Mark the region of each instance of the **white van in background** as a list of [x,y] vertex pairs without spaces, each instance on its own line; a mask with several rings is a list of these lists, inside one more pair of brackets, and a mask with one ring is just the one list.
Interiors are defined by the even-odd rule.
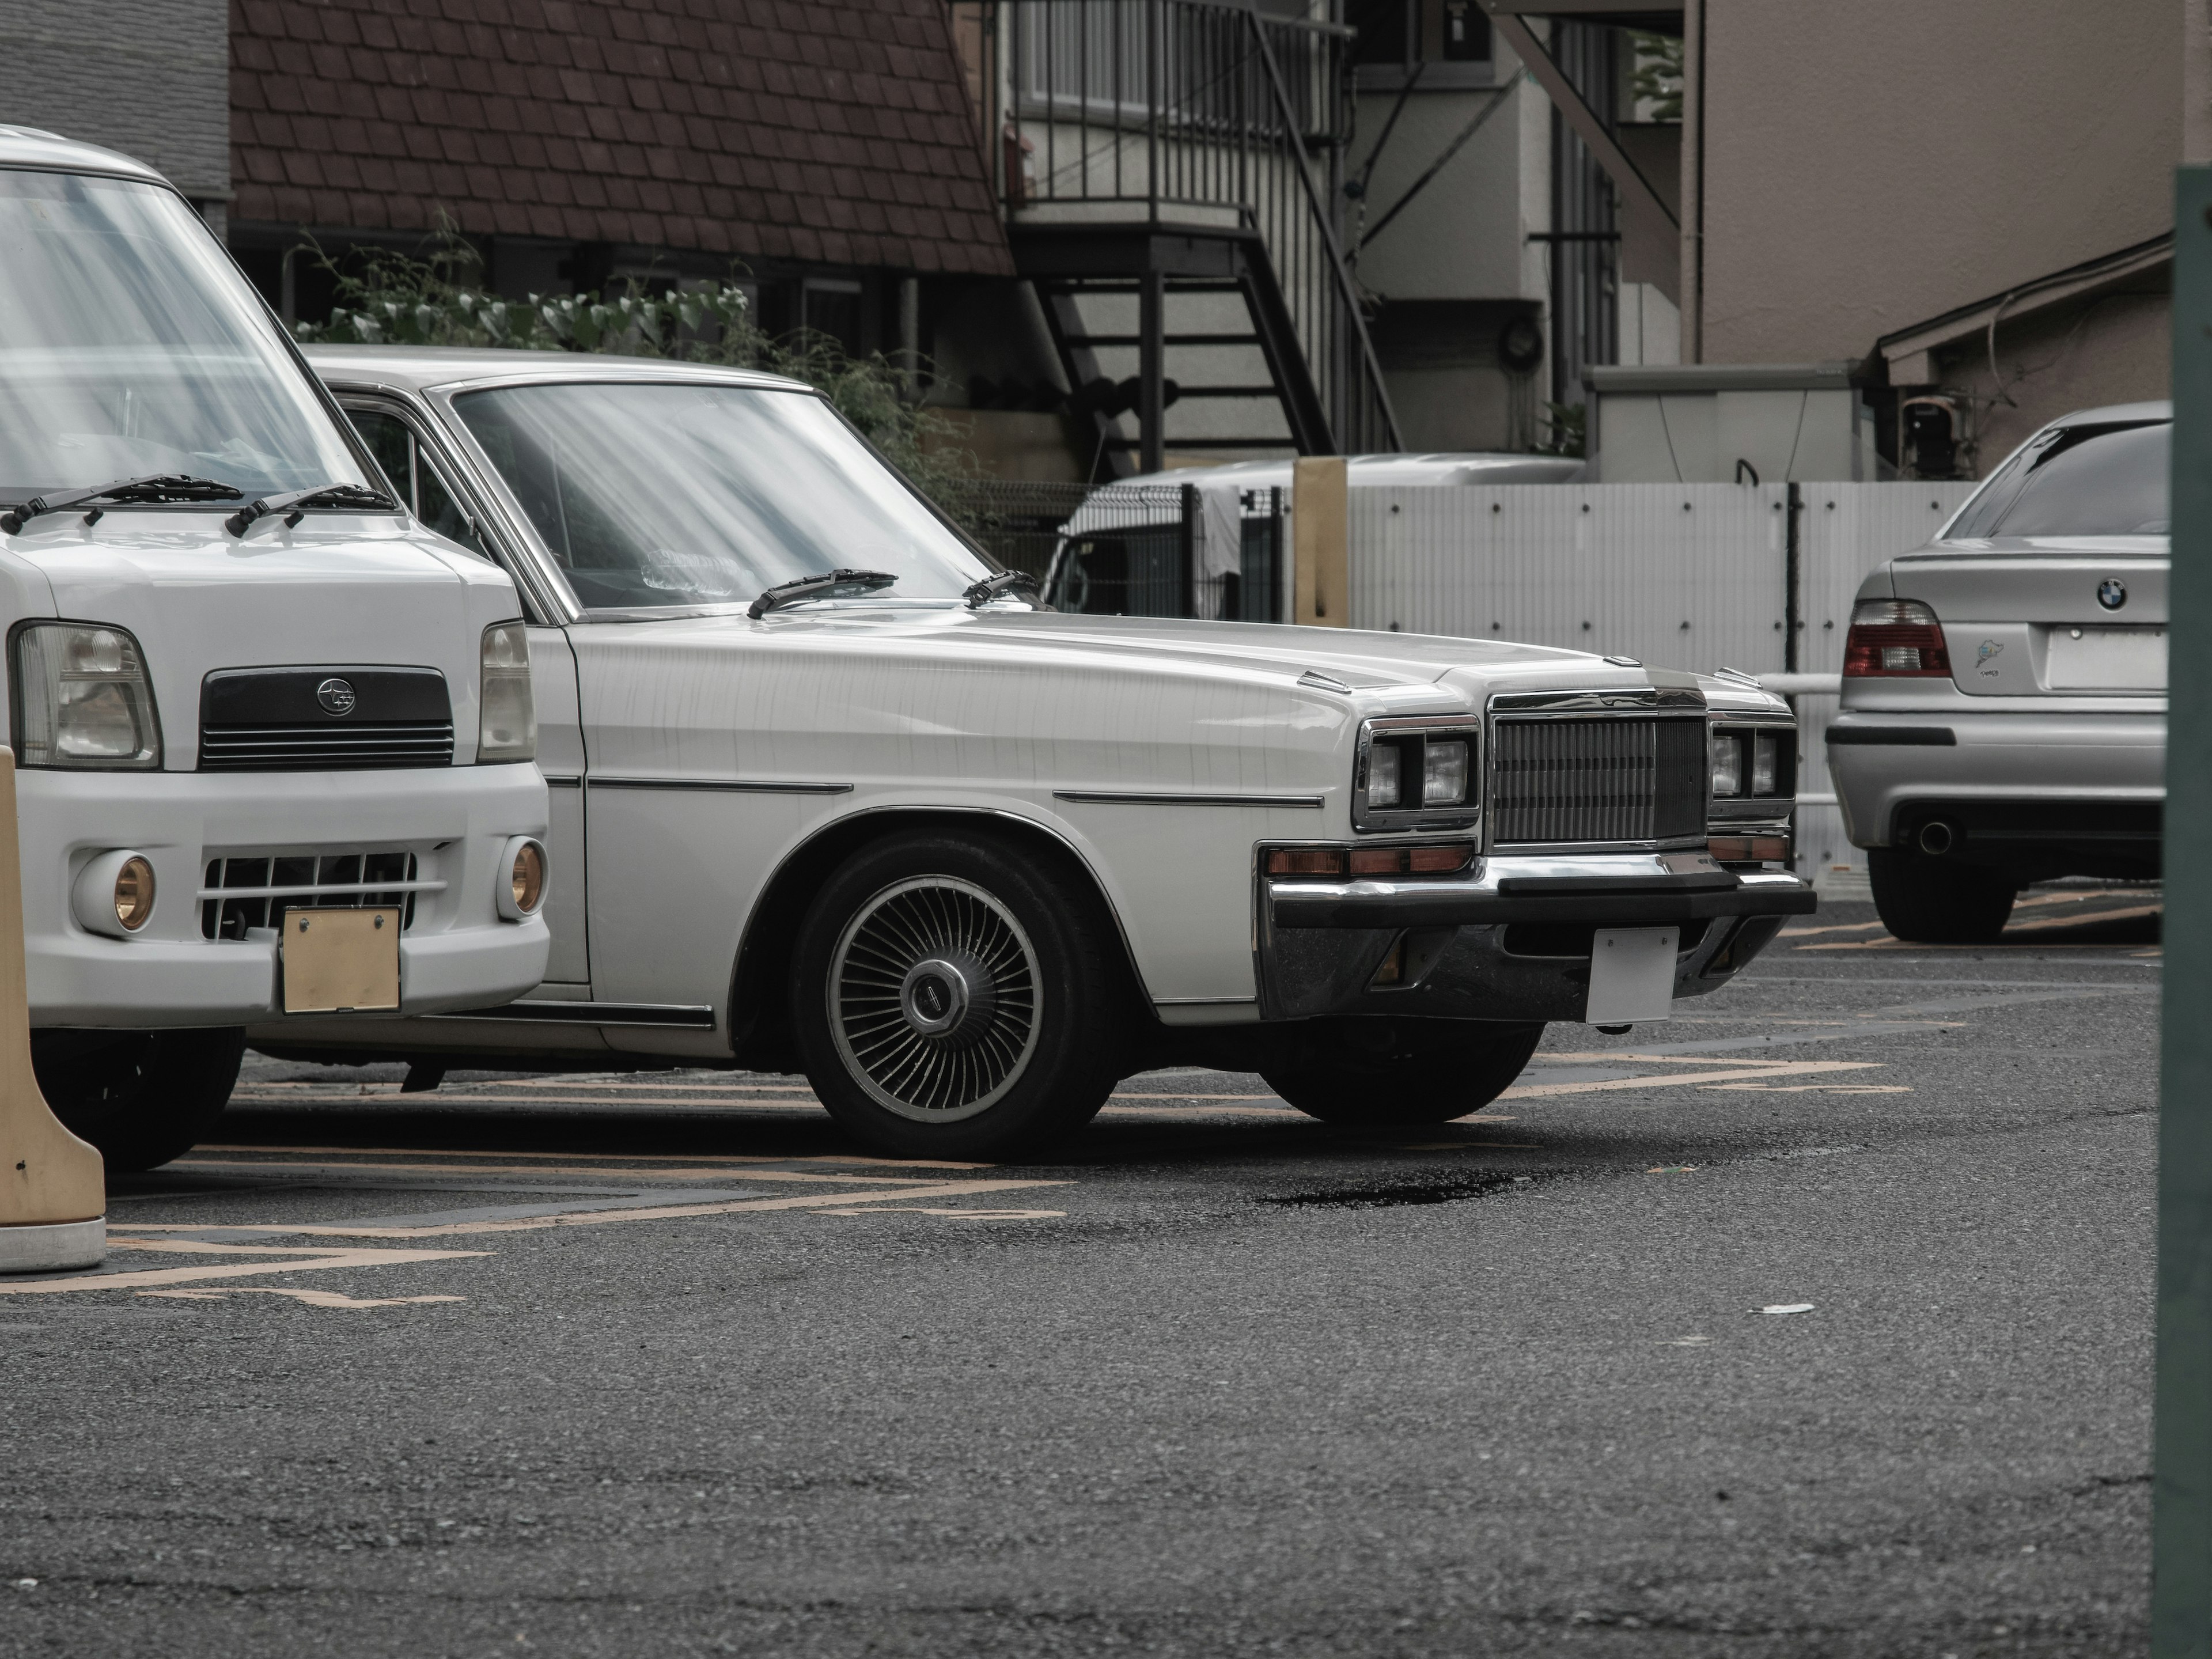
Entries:
[[539,983],[545,968],[546,788],[537,769],[526,637],[515,587],[499,568],[414,523],[280,326],[193,210],[157,173],[129,158],[27,129],[0,126],[0,623],[7,659],[4,719],[15,758],[30,1019],[39,1081],[60,1117],[120,1168],[148,1167],[190,1146],[230,1094],[247,1023],[303,1013],[424,1013],[501,1003]]

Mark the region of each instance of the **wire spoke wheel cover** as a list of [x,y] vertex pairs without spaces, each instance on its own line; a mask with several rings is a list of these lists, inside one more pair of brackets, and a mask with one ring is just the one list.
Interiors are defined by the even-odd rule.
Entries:
[[925,875],[896,882],[878,890],[858,908],[837,939],[825,987],[829,1030],[846,1072],[875,1103],[899,1116],[922,1122],[951,1122],[985,1112],[1016,1086],[1036,1048],[1042,1009],[1042,974],[1030,939],[1008,908],[983,887],[951,875]]

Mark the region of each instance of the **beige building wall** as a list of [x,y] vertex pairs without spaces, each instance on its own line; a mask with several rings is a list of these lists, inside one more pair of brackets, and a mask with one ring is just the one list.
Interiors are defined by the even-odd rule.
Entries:
[[2184,15],[2173,0],[1856,0],[1845,6],[1798,0],[1706,0],[1704,56],[1706,131],[1703,164],[1703,358],[1711,362],[1796,362],[1863,356],[1880,337],[2040,276],[2147,240],[2170,228],[2171,169],[2182,154]]

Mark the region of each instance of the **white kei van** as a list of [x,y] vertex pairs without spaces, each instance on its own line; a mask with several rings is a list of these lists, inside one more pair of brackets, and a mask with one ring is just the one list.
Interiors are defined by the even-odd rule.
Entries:
[[6,732],[15,758],[28,995],[37,1075],[59,1115],[121,1168],[147,1167],[188,1147],[232,1090],[246,1023],[347,1011],[358,1020],[497,1005],[539,983],[545,968],[546,789],[537,767],[526,635],[514,586],[500,568],[413,522],[276,320],[189,204],[157,174],[126,157],[22,128],[0,127],[0,634],[4,634]]

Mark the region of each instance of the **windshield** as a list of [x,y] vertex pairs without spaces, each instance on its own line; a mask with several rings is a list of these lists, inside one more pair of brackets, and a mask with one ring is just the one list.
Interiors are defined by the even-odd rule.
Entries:
[[459,395],[454,406],[525,510],[586,611],[747,605],[769,586],[842,568],[885,573],[897,580],[880,590],[884,599],[955,599],[990,569],[819,398],[804,392],[705,384],[584,382],[515,387]]
[[248,498],[331,483],[370,482],[260,302],[205,227],[171,191],[151,185],[94,177],[0,168],[0,498],[13,501],[154,474],[191,474],[235,486]]
[[2048,430],[2007,462],[1972,501],[1946,532],[1948,539],[2166,535],[2169,529],[2170,423],[2159,422],[2077,426]]

